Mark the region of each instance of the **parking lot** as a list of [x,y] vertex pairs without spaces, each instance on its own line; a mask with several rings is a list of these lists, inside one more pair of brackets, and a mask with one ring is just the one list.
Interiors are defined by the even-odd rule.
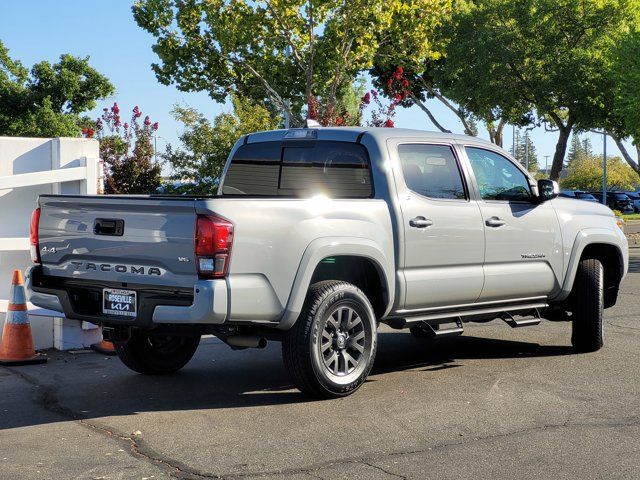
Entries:
[[270,344],[266,349],[234,352],[214,338],[204,339],[193,361],[179,374],[166,377],[143,377],[124,368],[117,359],[93,353],[75,355],[51,351],[48,365],[0,369],[0,478],[56,479],[185,478],[305,479],[482,478],[640,478],[640,249],[632,249],[630,273],[623,285],[618,306],[605,312],[605,348],[596,354],[574,355],[569,347],[570,324],[544,322],[537,327],[512,329],[499,321],[470,325],[462,337],[433,341],[416,339],[407,333],[382,329],[376,364],[368,382],[352,397],[329,401],[310,401],[292,388],[281,361],[279,344]]

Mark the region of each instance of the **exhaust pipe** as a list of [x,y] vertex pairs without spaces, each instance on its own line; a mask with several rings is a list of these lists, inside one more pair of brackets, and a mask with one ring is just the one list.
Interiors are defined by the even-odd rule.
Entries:
[[223,339],[226,343],[232,347],[237,348],[257,348],[261,349],[266,347],[267,341],[264,337],[243,335],[232,335],[234,336],[229,336]]

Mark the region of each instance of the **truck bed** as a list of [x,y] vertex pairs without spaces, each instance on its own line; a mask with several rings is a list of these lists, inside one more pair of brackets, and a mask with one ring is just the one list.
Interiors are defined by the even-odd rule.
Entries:
[[[194,252],[194,231],[197,215],[213,215],[229,220],[234,228],[229,274],[225,279],[209,280],[225,296],[225,322],[253,322],[277,325],[287,310],[301,300],[293,298],[294,284],[308,253],[319,250],[331,255],[331,244],[354,245],[354,252],[361,251],[363,242],[383,248],[386,265],[393,265],[393,245],[391,221],[387,202],[375,199],[281,198],[222,197],[108,196],[42,195],[39,201],[41,210],[39,235],[42,264],[41,275],[48,278],[47,283],[95,291],[93,305],[83,304],[84,313],[75,311],[66,316],[103,323],[114,319],[101,317],[96,295],[104,288],[125,288],[143,292],[140,301],[154,299],[153,305],[176,304],[166,299],[174,298],[180,306],[198,294],[198,289],[204,288],[198,276]],[[189,316],[174,319],[177,323],[191,321]],[[145,311],[145,321],[150,321],[153,313]],[[121,227],[122,231],[110,231]]]

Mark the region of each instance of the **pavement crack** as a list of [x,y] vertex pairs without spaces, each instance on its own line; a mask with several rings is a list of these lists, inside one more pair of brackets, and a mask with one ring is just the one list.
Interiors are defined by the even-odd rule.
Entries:
[[370,467],[378,470],[390,476],[402,479],[403,480],[407,480],[408,477],[392,472],[372,463],[365,461],[363,461],[359,462]]
[[142,438],[137,435],[128,435],[118,431],[106,425],[84,419],[80,419],[79,423],[84,426],[107,436],[119,442],[129,446],[131,455],[136,458],[140,458],[167,470],[171,476],[183,480],[208,479],[221,479],[221,476],[196,470],[174,459],[172,459],[156,451],[145,442]]
[[313,474],[311,471],[307,471],[309,472],[303,472],[308,476],[321,480],[325,480],[324,478]]
[[366,455],[361,457],[347,458],[329,461],[298,468],[223,475],[219,478],[226,480],[245,478],[253,478],[261,476],[280,475],[285,477],[296,475],[308,475],[318,478],[311,472],[317,472],[336,466],[346,466],[352,464],[363,464],[377,469],[389,475],[406,480],[408,478],[385,469],[373,463],[383,461],[388,458],[427,453],[442,449],[461,446],[469,444],[488,441],[498,438],[503,438],[537,431],[588,426],[593,426],[609,428],[619,428],[640,425],[640,416],[632,416],[630,417],[618,418],[588,417],[574,420],[568,419],[563,422],[533,426],[513,431],[482,436],[470,437],[464,440],[426,446],[422,448],[396,451],[373,455]]
[[610,320],[607,320],[606,323],[611,326],[622,329],[629,330],[640,331],[640,328],[631,326],[623,325],[618,324]]
[[182,480],[211,479],[221,479],[221,476],[200,471],[187,466],[156,451],[146,443],[141,437],[125,434],[105,424],[89,420],[84,416],[61,404],[57,395],[57,389],[53,386],[41,383],[34,377],[20,370],[4,367],[2,368],[21,379],[33,387],[36,391],[34,402],[46,410],[118,442],[122,446],[127,446],[129,454],[135,458],[144,460],[163,469],[173,477]]

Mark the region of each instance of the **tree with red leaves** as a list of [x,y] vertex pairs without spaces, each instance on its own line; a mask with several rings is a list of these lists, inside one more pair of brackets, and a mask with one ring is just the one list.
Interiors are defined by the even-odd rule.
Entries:
[[105,169],[105,192],[112,194],[147,194],[154,193],[161,184],[161,166],[152,162],[154,151],[152,140],[154,135],[158,128],[158,122],[152,123],[150,117],[146,116],[141,124],[140,120],[142,113],[137,105],[133,108],[130,122],[122,122],[119,105],[115,103],[109,108],[103,108],[103,114],[95,121],[95,128],[84,128],[82,132],[85,137],[98,139],[100,143],[100,158],[104,161]]
[[404,75],[404,70],[402,66],[397,66],[387,81],[384,86],[384,96],[390,99],[388,103],[383,103],[381,96],[377,90],[373,89],[366,93],[361,99],[360,109],[362,113],[371,104],[373,108],[371,114],[370,120],[367,122],[368,126],[392,128],[395,126],[393,119],[395,115],[397,107],[407,103],[410,93],[409,89],[410,85],[409,81]]

